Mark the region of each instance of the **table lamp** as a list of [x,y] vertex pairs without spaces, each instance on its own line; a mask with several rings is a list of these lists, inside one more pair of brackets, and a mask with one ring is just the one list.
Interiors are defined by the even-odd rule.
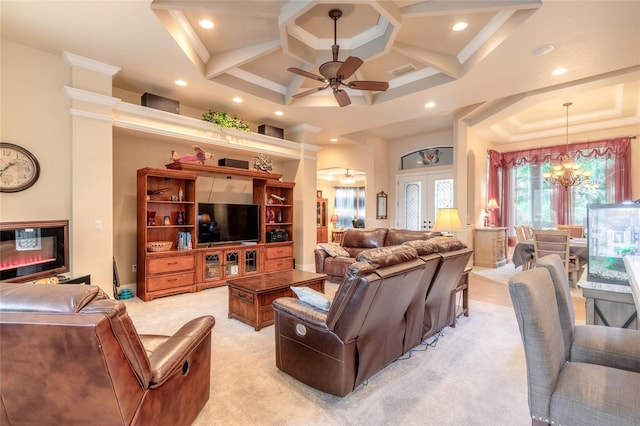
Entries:
[[491,198],[488,203],[487,205],[487,209],[490,216],[491,217],[490,222],[490,226],[495,226],[493,219],[493,210],[499,209],[500,207],[497,203],[496,199],[495,198]]
[[451,231],[459,231],[463,229],[459,216],[457,208],[442,208],[438,209],[436,218],[434,226],[432,230],[441,232],[445,235],[452,236]]
[[337,214],[333,214],[330,219],[334,226],[334,230],[336,229],[336,225],[339,220],[339,218]]

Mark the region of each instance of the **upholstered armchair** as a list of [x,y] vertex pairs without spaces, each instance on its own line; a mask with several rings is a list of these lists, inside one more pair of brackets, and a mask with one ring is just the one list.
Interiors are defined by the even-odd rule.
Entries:
[[547,268],[536,268],[514,275],[509,282],[509,290],[524,347],[527,371],[529,407],[533,425],[637,425],[640,419],[640,373],[590,363],[567,361],[553,283]]
[[565,356],[568,361],[591,363],[640,372],[640,331],[615,327],[608,327],[596,325],[575,325],[575,317],[567,275],[564,271],[564,264],[558,255],[549,255],[538,259],[537,267],[543,267],[547,269],[551,277],[555,293],[565,351]]
[[173,336],[139,335],[127,313],[124,303],[109,298],[99,287],[88,285],[45,285],[0,283],[0,424],[118,425],[188,425],[192,423],[209,398],[212,317],[205,316],[194,319],[184,325]]

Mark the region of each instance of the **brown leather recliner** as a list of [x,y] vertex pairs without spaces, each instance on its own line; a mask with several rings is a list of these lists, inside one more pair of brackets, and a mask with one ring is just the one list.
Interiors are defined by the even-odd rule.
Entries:
[[416,240],[403,243],[417,250],[419,257],[426,262],[433,261],[433,257],[437,256],[441,259],[437,266],[435,273],[431,273],[433,280],[428,290],[424,304],[424,319],[420,337],[412,334],[409,339],[411,343],[429,338],[450,324],[455,320],[455,312],[451,312],[452,292],[456,287],[473,252],[466,244],[455,238],[447,237],[437,237],[427,240]]
[[[418,258],[416,250],[402,245],[368,250],[360,254],[359,261],[351,265],[347,276],[337,290],[328,312],[321,310],[294,298],[278,298],[273,303],[275,315],[276,366],[281,370],[312,387],[337,396],[345,396],[381,369],[405,353],[404,344],[407,327],[407,310],[418,294],[424,294],[426,281],[421,279],[426,263]],[[424,309],[424,298],[419,305]]]
[[452,292],[456,287],[460,279],[465,268],[471,257],[473,250],[469,248],[456,250],[442,253],[439,253],[442,258],[435,276],[426,298],[425,305],[425,314],[423,326],[423,339],[429,338],[450,324],[456,313],[450,312]]
[[188,425],[192,423],[209,398],[210,380],[211,330],[215,322],[213,316],[204,316],[189,321],[172,336],[138,335],[122,301],[109,299],[98,286],[76,285],[44,285],[0,283],[0,424],[19,424]]

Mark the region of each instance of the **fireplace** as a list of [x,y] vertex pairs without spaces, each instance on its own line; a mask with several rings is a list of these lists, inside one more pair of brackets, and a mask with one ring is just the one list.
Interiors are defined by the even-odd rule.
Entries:
[[56,221],[6,222],[0,223],[0,281],[23,282],[64,273],[69,271],[69,220]]

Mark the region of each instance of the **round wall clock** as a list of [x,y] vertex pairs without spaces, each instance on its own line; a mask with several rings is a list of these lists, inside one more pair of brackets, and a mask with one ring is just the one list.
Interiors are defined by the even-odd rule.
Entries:
[[40,166],[35,156],[23,147],[9,143],[0,142],[0,192],[16,192],[24,190],[30,187],[36,182],[39,177],[40,171]]

